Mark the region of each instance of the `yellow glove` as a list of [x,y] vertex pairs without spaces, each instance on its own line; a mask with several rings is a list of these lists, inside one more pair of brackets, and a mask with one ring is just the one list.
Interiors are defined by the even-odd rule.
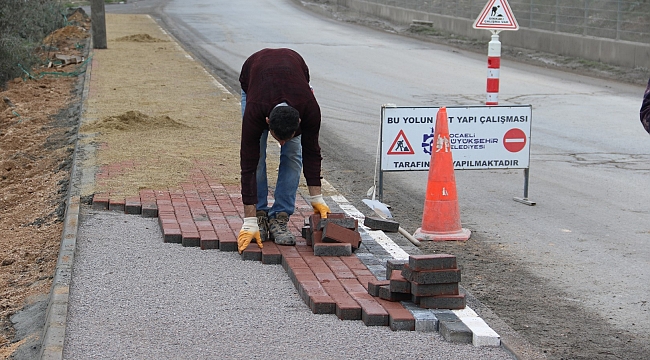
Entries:
[[237,243],[238,241],[238,250],[240,255],[248,246],[254,237],[260,249],[264,247],[263,246],[261,239],[259,227],[257,221],[257,217],[246,217],[239,233]]
[[320,214],[321,218],[327,218],[327,214],[331,212],[328,206],[323,199],[322,194],[311,196],[306,196],[307,201],[309,201],[314,209],[314,213]]

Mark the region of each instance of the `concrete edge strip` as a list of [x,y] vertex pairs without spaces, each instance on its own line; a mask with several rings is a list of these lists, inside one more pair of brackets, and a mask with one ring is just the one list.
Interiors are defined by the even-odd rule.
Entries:
[[[332,200],[336,202],[339,207],[349,215],[360,221],[359,230],[365,232],[387,251],[394,258],[398,260],[407,260],[410,256],[406,252],[381,230],[374,231],[361,224],[366,217],[342,195],[338,194],[331,196]],[[452,310],[465,325],[472,331],[473,337],[472,342],[474,346],[501,346],[500,336],[482,319],[468,306],[462,310]],[[416,319],[416,331],[431,331],[437,328],[437,319],[431,310],[412,306],[406,307]],[[333,188],[330,184],[322,180],[329,187]]]
[[[63,359],[63,350],[67,320],[69,297],[69,288],[72,276],[78,229],[80,208],[80,185],[78,180],[81,173],[79,166],[80,160],[80,144],[78,131],[85,108],[85,101],[88,95],[92,67],[90,60],[86,67],[83,83],[83,88],[81,96],[81,104],[79,116],[80,120],[77,127],[69,185],[65,211],[64,224],[61,240],[60,248],[50,293],[43,331],[39,359]],[[87,44],[89,51],[88,57],[91,58],[93,54],[93,46],[92,37],[89,37]]]
[[472,342],[474,346],[500,346],[501,344],[500,336],[481,318],[469,306],[461,310],[451,310],[472,332],[473,336]]

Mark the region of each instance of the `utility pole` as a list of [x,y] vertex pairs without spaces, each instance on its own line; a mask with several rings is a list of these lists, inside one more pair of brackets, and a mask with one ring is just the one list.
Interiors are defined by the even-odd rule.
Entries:
[[106,49],[107,47],[106,31],[105,10],[104,0],[91,0],[91,26],[92,32],[93,48],[98,49]]

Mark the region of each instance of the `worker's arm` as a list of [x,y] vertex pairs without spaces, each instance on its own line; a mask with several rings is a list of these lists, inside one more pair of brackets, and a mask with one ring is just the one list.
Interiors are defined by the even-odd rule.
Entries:
[[256,205],[244,205],[244,211],[245,217],[255,217],[256,215]]

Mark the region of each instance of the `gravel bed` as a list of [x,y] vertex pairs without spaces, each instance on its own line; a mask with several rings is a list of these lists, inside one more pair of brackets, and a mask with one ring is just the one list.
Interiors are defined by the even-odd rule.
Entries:
[[387,327],[367,327],[360,321],[341,321],[334,315],[314,315],[304,304],[281,266],[241,260],[237,253],[185,248],[178,244],[164,244],[156,219],[105,211],[98,212],[85,208],[81,215],[71,289],[64,357],[71,359],[190,359],[207,358],[288,359],[381,358],[494,359],[511,359],[510,355],[502,348],[478,348],[446,342],[437,333],[393,332]]

